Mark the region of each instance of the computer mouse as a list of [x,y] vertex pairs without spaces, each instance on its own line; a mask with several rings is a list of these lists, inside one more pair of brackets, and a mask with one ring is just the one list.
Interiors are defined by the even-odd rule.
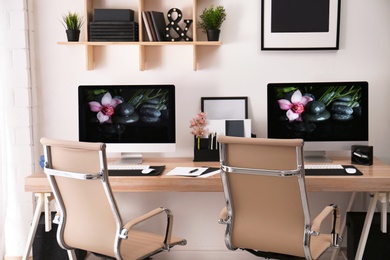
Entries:
[[356,173],[356,169],[354,168],[348,167],[344,169],[346,172],[346,173],[351,174],[355,174]]
[[145,169],[144,169],[140,172],[143,174],[148,174],[156,170],[152,168],[147,168]]

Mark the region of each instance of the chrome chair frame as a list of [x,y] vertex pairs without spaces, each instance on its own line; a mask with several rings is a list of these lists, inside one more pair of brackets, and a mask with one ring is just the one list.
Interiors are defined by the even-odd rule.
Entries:
[[[225,243],[228,249],[233,250],[239,249],[232,242],[234,219],[235,221],[234,206],[232,202],[232,196],[230,188],[228,174],[241,174],[258,175],[279,178],[297,178],[300,192],[304,221],[304,227],[302,231],[303,237],[302,243],[304,255],[303,258],[309,260],[313,259],[310,250],[310,240],[311,236],[320,236],[320,225],[322,220],[331,213],[332,215],[331,246],[338,248],[341,238],[339,235],[339,221],[340,215],[338,206],[334,204],[327,206],[312,223],[311,220],[305,185],[305,177],[303,155],[303,140],[297,142],[302,144],[295,147],[296,163],[296,169],[280,170],[261,169],[255,168],[249,168],[229,166],[227,160],[226,143],[220,143],[220,156],[221,176],[223,184],[224,193],[226,206],[221,213],[221,218],[217,221],[221,224],[225,224],[227,225],[225,233]],[[281,254],[270,252],[261,252],[248,248],[240,248],[258,256],[277,256],[282,257],[279,259],[296,259],[295,256]],[[232,137],[221,136],[220,139],[227,140]],[[273,141],[269,139],[264,142]],[[276,141],[280,142],[281,140]]]
[[[186,241],[184,239],[171,243],[172,236],[171,236],[173,221],[173,217],[172,212],[167,208],[161,207],[153,210],[137,218],[132,220],[124,225],[111,189],[108,176],[106,152],[105,153],[106,145],[103,143],[98,143],[88,144],[90,149],[96,151],[97,149],[99,154],[100,172],[76,172],[54,169],[52,161],[51,145],[46,143],[58,142],[65,145],[69,144],[69,149],[75,149],[75,142],[42,138],[41,141],[44,146],[45,164],[44,171],[47,176],[57,203],[59,209],[59,213],[55,219],[59,225],[57,233],[57,240],[60,246],[68,251],[68,252],[75,260],[74,248],[66,243],[64,236],[64,232],[67,222],[67,209],[57,183],[57,177],[75,179],[86,182],[93,181],[101,181],[105,193],[115,221],[116,228],[113,246],[113,254],[107,256],[120,260],[124,259],[121,254],[120,249],[122,240],[128,239],[130,229],[137,224],[161,213],[165,212],[167,220],[163,243],[163,247],[144,255],[142,259],[147,258],[162,251],[169,251],[171,247],[178,244],[185,245]],[[99,252],[95,252],[99,255],[106,255]],[[96,230],[90,230],[90,232],[96,232]]]

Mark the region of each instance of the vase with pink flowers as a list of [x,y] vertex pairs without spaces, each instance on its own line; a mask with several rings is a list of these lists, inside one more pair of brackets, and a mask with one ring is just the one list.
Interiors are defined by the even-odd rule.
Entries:
[[200,150],[201,148],[201,138],[205,136],[206,135],[206,131],[205,126],[207,125],[206,114],[203,112],[201,112],[194,116],[190,122],[190,128],[192,129],[191,133],[194,135],[196,144],[196,149]]
[[215,133],[211,134],[207,133],[210,132],[206,128],[208,122],[206,118],[206,114],[204,112],[200,112],[191,119],[190,123],[191,133],[194,137],[194,161],[219,161],[219,151],[217,147],[216,141],[216,137]]

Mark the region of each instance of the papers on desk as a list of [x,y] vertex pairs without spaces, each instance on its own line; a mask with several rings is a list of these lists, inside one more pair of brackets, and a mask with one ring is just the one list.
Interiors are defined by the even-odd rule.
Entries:
[[178,176],[197,177],[208,177],[219,173],[219,168],[199,167],[177,167],[175,168],[166,174],[167,176],[171,175],[172,176]]

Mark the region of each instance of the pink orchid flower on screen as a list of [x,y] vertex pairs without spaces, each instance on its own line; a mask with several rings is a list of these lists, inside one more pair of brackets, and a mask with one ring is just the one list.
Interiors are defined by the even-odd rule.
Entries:
[[116,98],[112,98],[111,94],[108,91],[102,98],[101,103],[94,101],[89,102],[89,104],[91,111],[96,112],[97,112],[97,119],[98,119],[100,123],[109,122],[111,122],[111,117],[115,112],[115,107],[122,102],[121,100]]
[[287,110],[286,115],[289,119],[290,122],[295,120],[300,121],[302,120],[301,115],[304,111],[307,103],[313,100],[311,97],[306,96],[302,96],[300,90],[296,90],[291,97],[291,103],[290,101],[286,99],[282,99],[278,100],[279,107],[283,110]]

